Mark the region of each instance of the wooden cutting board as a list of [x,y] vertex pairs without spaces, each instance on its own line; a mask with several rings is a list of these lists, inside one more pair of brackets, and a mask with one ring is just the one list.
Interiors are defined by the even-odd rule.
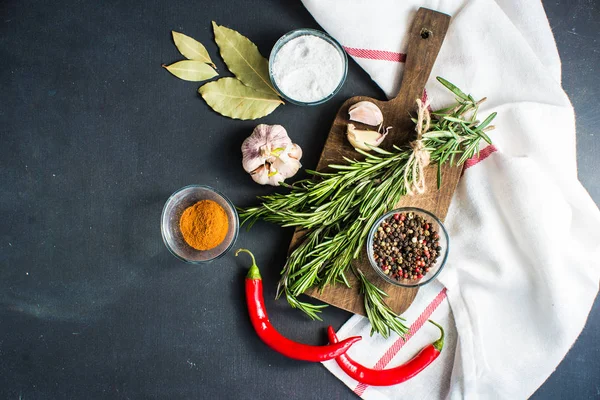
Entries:
[[[327,170],[329,164],[344,163],[343,156],[360,159],[360,154],[356,152],[346,139],[346,129],[348,122],[348,109],[351,105],[363,100],[368,100],[378,105],[384,116],[384,126],[394,126],[381,146],[388,149],[394,144],[405,145],[415,138],[414,124],[410,117],[416,115],[416,99],[422,97],[425,86],[445,36],[450,20],[448,15],[421,7],[416,14],[409,33],[408,48],[401,87],[396,98],[388,101],[382,101],[362,96],[356,96],[347,100],[338,111],[321,155],[317,170]],[[431,212],[443,220],[447,213],[452,196],[461,174],[461,169],[446,166],[442,169],[443,183],[441,189],[437,191],[437,166],[429,166],[426,170],[427,191],[422,195],[406,196],[396,207],[411,206],[422,208]],[[352,288],[340,284],[326,287],[322,292],[315,288],[308,291],[308,295],[345,310],[355,313],[365,315],[362,295],[358,293],[358,284],[353,274],[348,271],[347,276]],[[385,300],[395,312],[402,313],[410,306],[417,293],[417,289],[407,289],[392,285],[379,278],[368,262],[365,247],[355,265],[363,271],[369,280],[385,291],[390,296]],[[303,233],[298,229],[292,238],[290,250],[300,244]]]

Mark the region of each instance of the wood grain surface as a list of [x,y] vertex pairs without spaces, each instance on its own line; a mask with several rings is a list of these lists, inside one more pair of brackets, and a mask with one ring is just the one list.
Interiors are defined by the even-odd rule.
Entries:
[[[346,140],[346,129],[348,122],[348,108],[359,101],[368,100],[378,105],[384,116],[384,125],[393,127],[381,147],[389,149],[394,145],[405,145],[415,138],[414,123],[410,120],[416,110],[416,99],[422,97],[424,88],[444,39],[450,20],[448,15],[421,7],[417,12],[410,31],[407,55],[401,87],[397,96],[392,100],[384,101],[362,96],[356,96],[347,100],[338,111],[331,128],[317,167],[319,171],[326,170],[330,164],[343,163],[343,157],[356,158],[360,156]],[[427,191],[422,195],[405,196],[396,207],[410,206],[422,208],[433,213],[443,220],[446,214],[461,172],[460,168],[452,168],[447,166],[442,169],[443,183],[441,189],[437,191],[436,178],[436,166],[431,165],[426,170]],[[308,295],[345,310],[355,313],[365,315],[362,295],[358,294],[358,284],[353,274],[347,273],[352,289],[340,284],[326,287],[322,292],[315,288],[308,291]],[[364,272],[368,279],[389,294],[386,301],[395,312],[402,313],[410,306],[417,293],[417,289],[409,289],[391,285],[379,277],[369,264],[365,248],[355,263]],[[294,248],[301,242],[302,232],[297,230],[292,239],[290,249]]]

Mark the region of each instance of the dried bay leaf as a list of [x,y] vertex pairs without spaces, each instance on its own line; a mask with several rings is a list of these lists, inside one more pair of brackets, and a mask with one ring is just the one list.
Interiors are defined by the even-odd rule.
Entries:
[[183,80],[190,81],[203,81],[214,77],[219,74],[210,66],[201,61],[191,60],[183,60],[170,65],[169,66],[163,65],[164,68],[177,77]]
[[246,86],[239,80],[235,78],[222,78],[216,81],[207,83],[197,89],[206,102],[213,110],[222,115],[235,119],[250,120],[259,118],[267,115],[274,111],[283,102],[275,93],[269,93]]
[[203,62],[209,64],[214,68],[216,67],[212,61],[205,47],[201,43],[190,37],[184,34],[174,31],[172,31],[173,40],[180,53],[185,57],[190,60],[202,61]]
[[236,31],[216,24],[214,21],[212,23],[216,42],[219,48],[221,55],[229,70],[243,83],[249,87],[269,93],[278,94],[271,84],[268,69],[268,60],[261,55],[256,45],[247,38]]

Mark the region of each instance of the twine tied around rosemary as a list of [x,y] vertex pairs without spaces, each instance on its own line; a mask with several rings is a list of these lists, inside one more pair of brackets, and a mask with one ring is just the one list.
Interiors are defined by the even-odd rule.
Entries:
[[[417,136],[416,140],[410,143],[410,145],[413,151],[409,158],[404,171],[404,182],[407,194],[412,196],[414,192],[421,194],[426,191],[424,168],[430,163],[430,153],[424,146],[422,142],[422,135],[428,131],[430,126],[431,118],[429,111],[429,101],[422,102],[419,98],[416,101],[418,109],[416,128]],[[410,177],[408,172],[411,172]]]

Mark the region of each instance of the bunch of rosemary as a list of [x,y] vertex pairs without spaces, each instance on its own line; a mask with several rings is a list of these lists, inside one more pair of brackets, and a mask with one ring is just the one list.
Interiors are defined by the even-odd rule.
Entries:
[[[405,179],[413,179],[412,175],[414,159],[410,157],[412,148],[394,146],[392,152],[373,147],[372,153],[357,150],[366,158],[362,160],[345,159],[346,164],[329,165],[330,172],[307,171],[314,178],[298,181],[291,185],[281,184],[290,190],[286,195],[278,193],[261,197],[262,203],[258,206],[240,210],[241,224],[248,223],[249,227],[259,219],[276,223],[284,227],[293,226],[306,230],[301,244],[290,254],[284,267],[278,289],[278,297],[284,294],[290,305],[303,311],[313,319],[320,319],[318,313],[327,305],[315,305],[299,300],[298,296],[311,287],[340,283],[350,286],[346,274],[350,267],[360,283],[368,318],[372,325],[372,332],[378,332],[386,338],[391,330],[403,335],[408,329],[383,300],[386,294],[366,279],[362,272],[351,267],[352,260],[356,259],[364,246],[370,228],[378,217],[394,207],[406,193]],[[478,101],[439,76],[437,80],[456,96],[456,105],[433,112],[429,130],[422,134],[422,144],[430,155],[430,162],[438,165],[438,188],[441,183],[441,166],[448,162],[452,165],[460,165],[478,153],[480,140],[492,142],[485,132],[494,128],[490,124],[497,113],[492,113],[482,123],[476,119],[479,106],[485,99]]]

